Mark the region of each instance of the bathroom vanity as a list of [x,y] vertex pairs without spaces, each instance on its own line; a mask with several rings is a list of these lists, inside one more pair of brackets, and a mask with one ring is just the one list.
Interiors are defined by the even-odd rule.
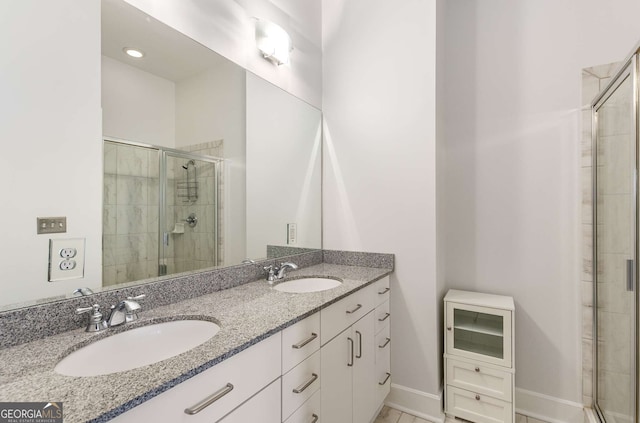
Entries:
[[340,286],[323,291],[298,294],[278,291],[262,280],[141,312],[139,320],[125,325],[120,331],[160,322],[181,319],[214,321],[221,329],[214,337],[189,351],[157,363],[117,373],[91,377],[70,377],[55,373],[54,368],[60,360],[78,348],[110,335],[109,330],[92,335],[79,329],[1,350],[0,401],[63,401],[65,422],[142,421],[229,422],[350,422],[367,423],[373,420],[390,388],[389,281],[390,268],[375,268],[322,263],[291,272],[289,279],[304,277],[332,277],[341,280]]

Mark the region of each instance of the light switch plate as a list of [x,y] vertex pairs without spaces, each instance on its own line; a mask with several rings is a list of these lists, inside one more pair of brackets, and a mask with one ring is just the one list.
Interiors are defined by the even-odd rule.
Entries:
[[288,223],[287,226],[287,244],[290,245],[296,244],[297,240],[297,224],[295,223]]
[[65,233],[67,229],[66,217],[37,217],[37,234]]
[[63,280],[84,278],[84,274],[85,238],[77,238],[75,239],[49,239],[49,264],[48,279],[50,282]]

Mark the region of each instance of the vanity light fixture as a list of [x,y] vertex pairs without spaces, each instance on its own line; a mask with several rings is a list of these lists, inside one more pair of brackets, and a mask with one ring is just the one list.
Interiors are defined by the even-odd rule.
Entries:
[[255,25],[255,39],[257,48],[260,50],[264,58],[270,60],[278,65],[288,64],[290,60],[290,54],[293,49],[292,40],[288,33],[281,27],[271,22],[263,20],[257,19]]
[[140,59],[144,57],[145,53],[142,51],[134,48],[126,47],[124,49],[123,47],[123,52],[129,56],[136,59]]

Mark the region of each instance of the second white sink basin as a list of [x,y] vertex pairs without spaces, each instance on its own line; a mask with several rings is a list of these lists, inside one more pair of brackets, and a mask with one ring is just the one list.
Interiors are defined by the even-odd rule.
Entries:
[[302,293],[317,292],[332,289],[341,285],[341,281],[335,279],[315,277],[311,277],[309,278],[301,278],[277,284],[274,289],[282,292],[293,293]]
[[140,327],[119,333],[105,338],[90,344],[72,353],[60,361],[53,370],[60,374],[70,376],[96,376],[125,371],[155,363],[180,354],[198,346],[216,335],[221,328],[214,323],[202,320],[177,320]]

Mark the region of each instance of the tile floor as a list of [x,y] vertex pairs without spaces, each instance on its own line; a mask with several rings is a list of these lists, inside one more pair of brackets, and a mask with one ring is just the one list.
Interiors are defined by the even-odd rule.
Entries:
[[[432,423],[427,420],[422,419],[386,406],[385,405],[374,422],[375,423]],[[520,414],[516,414],[516,423],[547,423],[540,420]],[[445,423],[461,423],[463,421],[447,418]]]
[[426,420],[410,415],[389,407],[385,406],[383,408],[374,422],[375,423],[431,423]]

